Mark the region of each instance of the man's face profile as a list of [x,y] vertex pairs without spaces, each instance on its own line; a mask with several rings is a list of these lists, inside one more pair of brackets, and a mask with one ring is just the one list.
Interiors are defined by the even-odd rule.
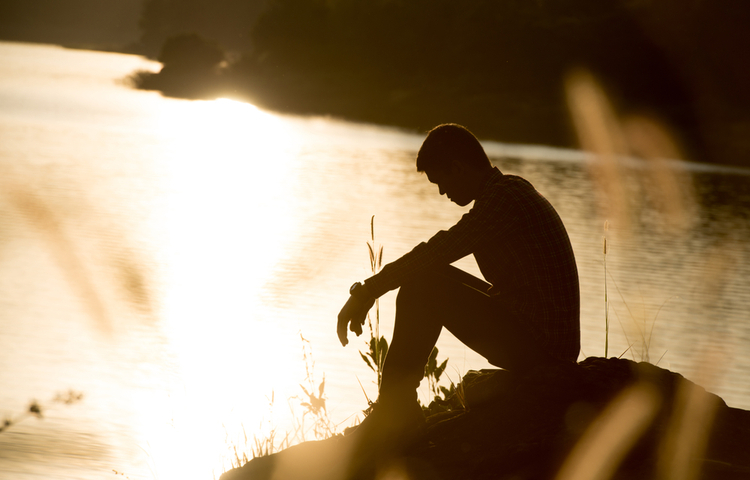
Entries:
[[430,182],[436,184],[438,187],[440,195],[445,195],[454,203],[462,207],[467,205],[474,200],[467,181],[464,168],[462,168],[453,161],[448,169],[432,169],[425,172]]

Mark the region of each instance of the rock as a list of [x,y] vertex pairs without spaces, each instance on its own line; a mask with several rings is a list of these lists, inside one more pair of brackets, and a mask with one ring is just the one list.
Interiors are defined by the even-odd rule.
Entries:
[[220,480],[374,479],[393,469],[408,479],[512,479],[582,478],[581,468],[588,469],[589,478],[641,479],[666,477],[664,471],[672,478],[719,479],[750,479],[750,412],[728,407],[722,399],[676,373],[646,363],[614,358],[607,359],[592,357],[578,363],[538,369],[519,376],[499,369],[470,372],[462,380],[464,408],[429,416],[424,434],[400,453],[352,473],[345,470],[348,445],[347,438],[341,435],[319,442],[308,442],[267,457],[253,459],[244,466],[225,473]]

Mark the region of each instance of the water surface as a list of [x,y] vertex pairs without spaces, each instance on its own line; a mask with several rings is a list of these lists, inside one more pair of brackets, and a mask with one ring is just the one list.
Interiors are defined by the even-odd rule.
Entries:
[[[17,415],[35,398],[48,406],[44,420],[28,419],[0,435],[0,479],[105,478],[122,472],[131,479],[206,479],[218,474],[244,429],[250,434],[291,426],[288,399],[298,394],[306,376],[303,345],[311,347],[316,385],[325,377],[329,416],[343,429],[367,403],[359,383],[374,398],[374,376],[359,358],[360,339],[341,349],[335,334],[335,319],[351,283],[370,275],[367,249],[372,215],[386,263],[453,223],[466,211],[438,196],[436,187],[415,171],[413,159],[423,137],[408,132],[329,119],[282,116],[231,100],[185,101],[131,89],[121,80],[136,69],[157,69],[159,65],[134,56],[0,42],[0,415]],[[630,161],[622,178],[627,216],[613,216],[615,200],[602,197],[591,173],[592,160],[574,151],[484,142],[497,167],[526,177],[557,207],[569,230],[581,271],[583,355],[604,355],[604,288],[610,297],[609,355],[650,360],[698,381],[736,407],[750,408],[749,246],[750,176],[744,171],[689,164],[683,172],[686,199],[678,225],[660,205],[660,187],[642,161]],[[488,364],[445,333],[438,344],[451,378]],[[395,293],[381,299],[382,332],[390,338]],[[83,392],[83,401],[67,406],[47,401],[68,388]],[[602,237],[608,238],[606,283]],[[476,273],[476,264],[464,259],[459,265]]]

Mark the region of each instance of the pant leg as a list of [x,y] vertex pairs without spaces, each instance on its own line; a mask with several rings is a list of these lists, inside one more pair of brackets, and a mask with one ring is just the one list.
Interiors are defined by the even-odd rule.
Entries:
[[424,375],[424,366],[444,326],[461,341],[484,357],[495,366],[512,370],[521,370],[551,360],[523,322],[522,318],[510,307],[484,293],[490,285],[452,266],[425,275],[402,286],[397,297],[394,333],[384,366],[380,397],[415,398],[417,388]]

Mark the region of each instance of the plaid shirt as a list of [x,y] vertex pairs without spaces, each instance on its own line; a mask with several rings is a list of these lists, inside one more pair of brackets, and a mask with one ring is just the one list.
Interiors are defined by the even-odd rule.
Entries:
[[488,294],[514,309],[552,355],[564,358],[577,358],[580,347],[580,303],[578,274],[572,246],[562,221],[552,205],[525,179],[512,175],[504,175],[496,167],[471,209],[448,231],[440,231],[427,241],[419,244],[413,250],[387,265],[377,274],[365,281],[368,291],[377,297],[400,286],[430,269],[449,264],[472,253],[486,280],[493,285]]

